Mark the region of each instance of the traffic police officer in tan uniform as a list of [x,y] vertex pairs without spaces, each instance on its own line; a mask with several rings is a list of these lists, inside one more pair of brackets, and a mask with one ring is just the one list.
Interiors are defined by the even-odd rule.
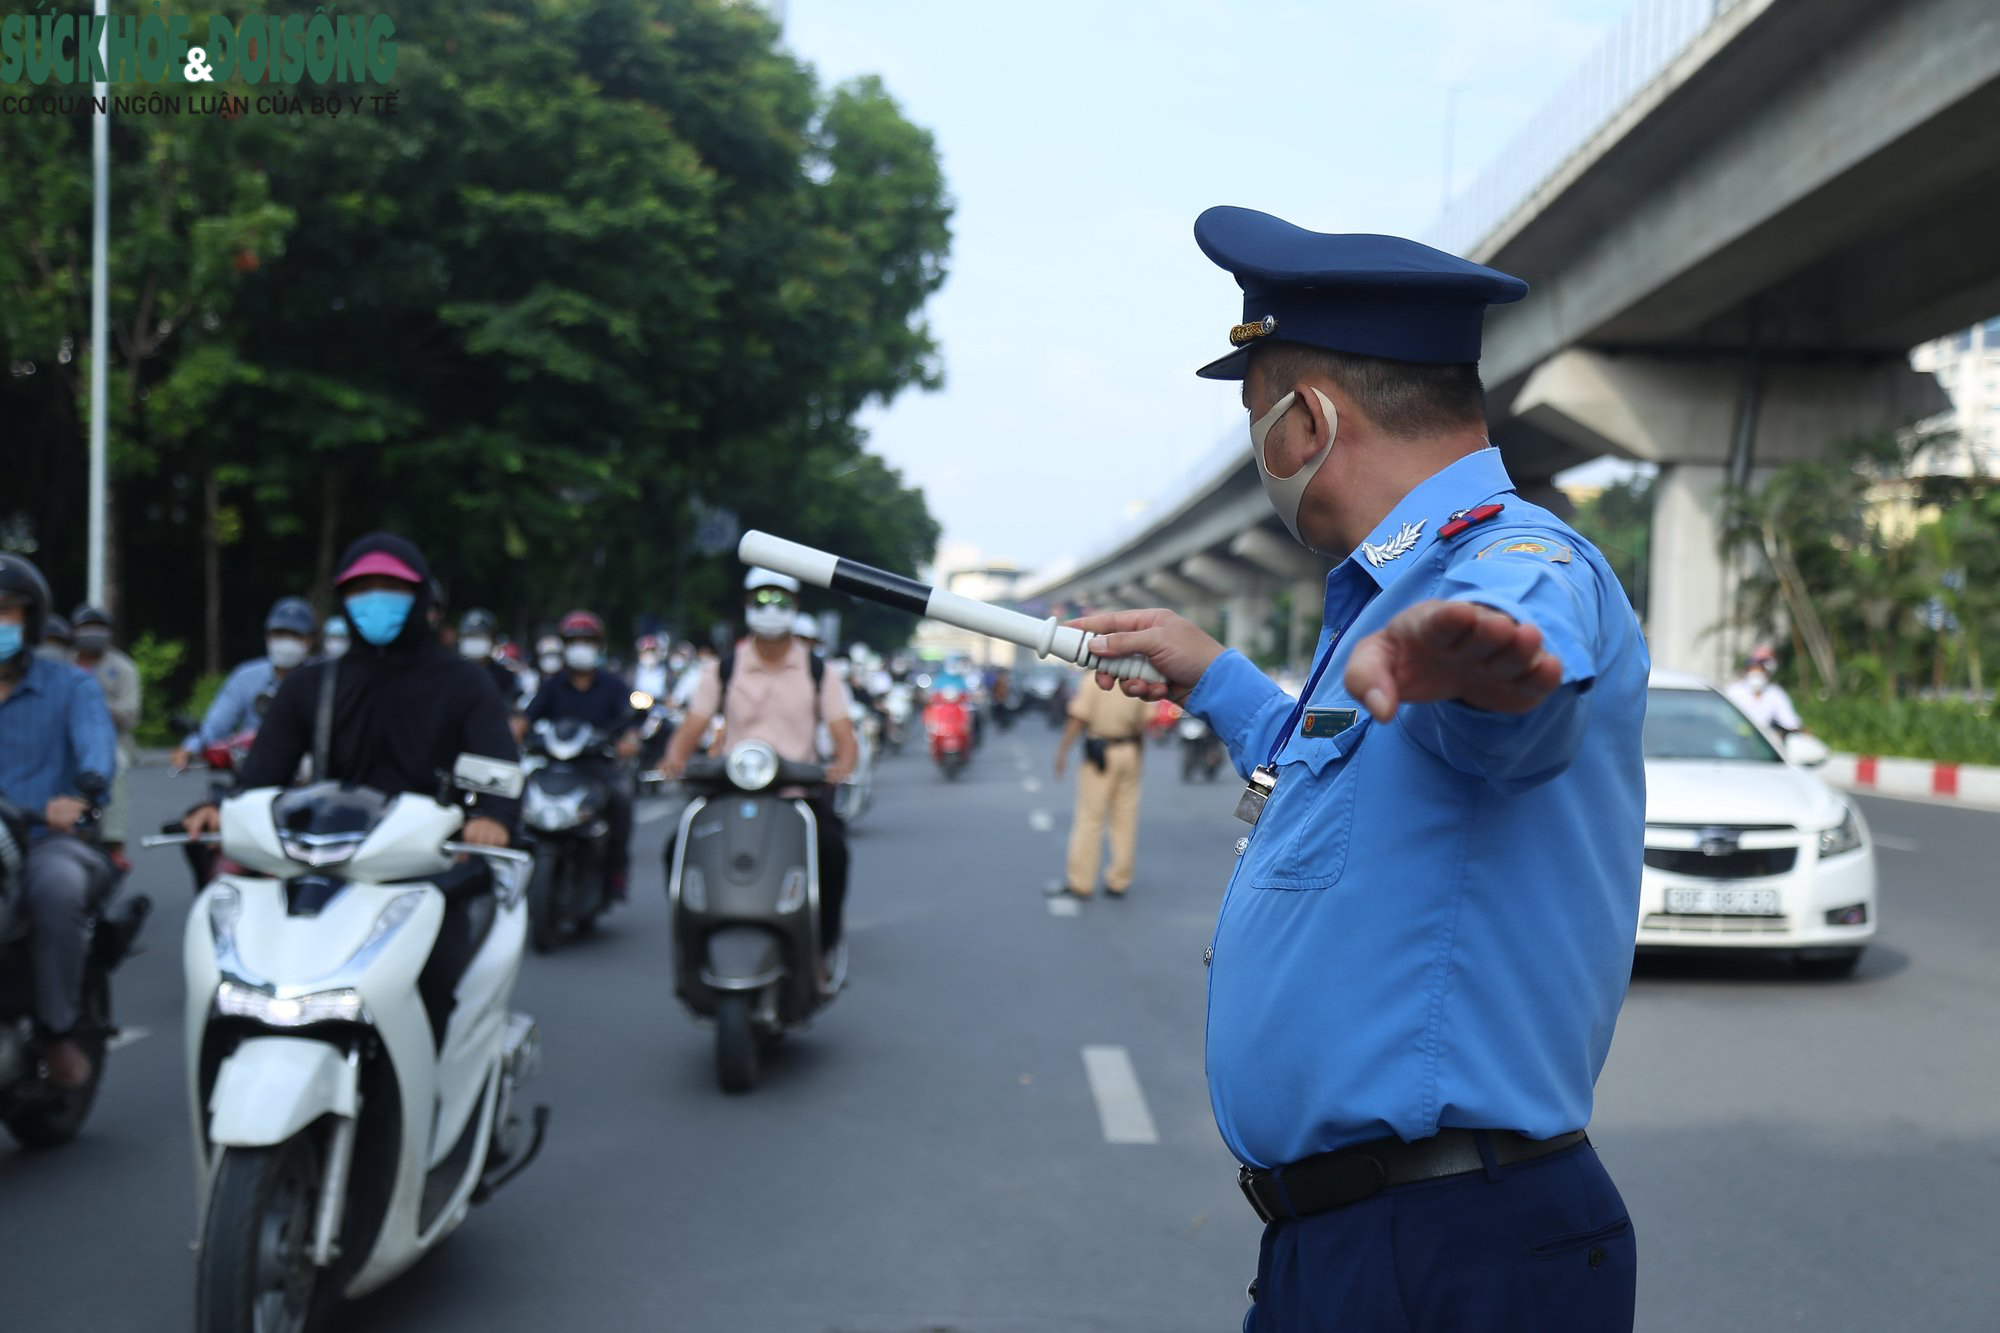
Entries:
[[1318,234],[1246,208],[1211,208],[1195,223],[1197,244],[1244,289],[1243,320],[1204,377],[1241,381],[1254,458],[1273,506],[1297,540],[1340,561],[1329,574],[1315,668],[1298,701],[1190,623],[1165,610],[1118,612],[1084,618],[1093,653],[1145,655],[1170,683],[1123,682],[1126,694],[1176,699],[1215,728],[1245,779],[1237,860],[1210,947],[1207,1071],[1218,1128],[1243,1165],[1239,1183],[1266,1225],[1246,1331],[1395,1330],[1399,1333],[1622,1333],[1632,1328],[1636,1255],[1632,1220],[1584,1129],[1630,974],[1643,840],[1642,726],[1648,659],[1633,612],[1603,558],[1557,516],[1520,498],[1486,436],[1478,363],[1484,307],[1526,295],[1520,280],[1398,237]]
[[1132,883],[1135,869],[1145,721],[1152,707],[1147,701],[1104,689],[1093,680],[1085,680],[1075,692],[1068,709],[1068,721],[1057,748],[1053,769],[1058,780],[1063,779],[1068,755],[1080,734],[1084,739],[1084,762],[1079,769],[1063,891],[1081,899],[1093,895],[1109,819],[1110,862],[1104,875],[1107,895],[1122,899]]

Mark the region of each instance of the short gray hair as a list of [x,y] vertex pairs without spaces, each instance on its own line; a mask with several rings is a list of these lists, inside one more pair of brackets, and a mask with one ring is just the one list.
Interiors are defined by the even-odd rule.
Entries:
[[1476,363],[1432,364],[1376,358],[1293,343],[1279,342],[1258,347],[1252,361],[1269,388],[1281,394],[1314,373],[1331,380],[1377,428],[1391,437],[1413,439],[1486,423],[1484,392]]

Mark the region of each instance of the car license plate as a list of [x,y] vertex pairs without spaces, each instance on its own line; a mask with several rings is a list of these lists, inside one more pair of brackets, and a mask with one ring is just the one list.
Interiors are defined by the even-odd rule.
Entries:
[[1768,888],[1746,888],[1704,885],[1696,886],[1669,887],[1666,891],[1666,911],[1673,914],[1774,916],[1781,914],[1779,890]]

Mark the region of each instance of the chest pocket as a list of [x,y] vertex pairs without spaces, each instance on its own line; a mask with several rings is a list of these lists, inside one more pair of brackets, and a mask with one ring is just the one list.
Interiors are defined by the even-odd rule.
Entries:
[[1332,887],[1342,876],[1351,837],[1362,748],[1374,721],[1359,708],[1357,722],[1333,738],[1305,738],[1294,732],[1277,758],[1280,779],[1246,851],[1250,885],[1256,889],[1315,890]]

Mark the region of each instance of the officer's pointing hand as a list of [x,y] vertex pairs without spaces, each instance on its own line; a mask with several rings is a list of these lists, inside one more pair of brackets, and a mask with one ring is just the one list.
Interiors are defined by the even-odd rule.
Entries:
[[1089,642],[1089,651],[1103,658],[1143,655],[1168,681],[1165,685],[1135,679],[1118,682],[1104,672],[1097,673],[1097,685],[1108,690],[1118,686],[1129,696],[1151,700],[1170,698],[1181,704],[1210,665],[1224,652],[1223,646],[1188,620],[1163,608],[1100,613],[1068,622],[1071,626],[1097,636]]
[[1498,611],[1471,602],[1431,600],[1410,607],[1355,646],[1344,675],[1349,695],[1363,702],[1377,722],[1390,722],[1400,704],[1455,700],[1493,713],[1516,714],[1532,711],[1562,682],[1560,660],[1543,650],[1541,631]]

